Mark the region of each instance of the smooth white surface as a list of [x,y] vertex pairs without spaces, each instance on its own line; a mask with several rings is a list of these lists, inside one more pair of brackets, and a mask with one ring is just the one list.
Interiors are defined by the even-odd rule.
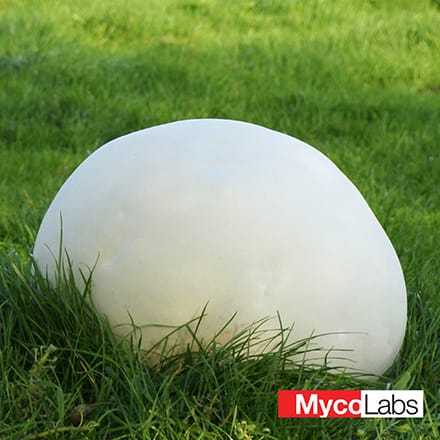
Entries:
[[[315,149],[292,137],[255,125],[236,121],[206,119],[176,122],[139,131],[109,142],[86,159],[65,182],[46,213],[35,242],[34,255],[41,269],[54,276],[55,263],[49,249],[57,256],[60,237],[60,212],[63,220],[63,244],[77,268],[91,268],[98,257],[93,279],[93,295],[96,305],[115,325],[129,322],[128,311],[138,325],[156,323],[170,325],[180,325],[199,315],[204,305],[210,301],[199,336],[209,339],[237,311],[232,331],[259,319],[280,312],[284,325],[295,323],[292,340],[326,332],[358,332],[326,336],[315,342],[320,346],[354,350],[330,355],[349,357],[353,362],[337,360],[331,362],[373,373],[382,373],[393,361],[401,345],[406,323],[406,291],[401,268],[393,247],[376,218],[357,189],[331,161]],[[149,348],[164,332],[147,327],[143,332],[143,345]]]

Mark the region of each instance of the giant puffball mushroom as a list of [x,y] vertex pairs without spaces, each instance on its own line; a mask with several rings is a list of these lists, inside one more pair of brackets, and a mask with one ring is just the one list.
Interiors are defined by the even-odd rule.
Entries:
[[[207,304],[206,314],[197,332],[200,340],[209,341],[236,312],[229,331],[229,336],[259,319],[279,313],[284,326],[295,325],[289,337],[292,341],[318,334],[331,333],[315,340],[325,350],[349,349],[329,363],[380,375],[391,365],[401,346],[406,324],[406,289],[399,260],[386,234],[357,188],[329,159],[314,148],[290,136],[249,123],[228,120],[200,119],[170,123],[132,133],[109,142],[90,155],[72,174],[59,191],[43,219],[34,248],[34,257],[41,271],[54,279],[57,268],[56,256],[60,245],[60,216],[62,220],[62,249],[69,255],[75,276],[93,267],[92,296],[97,309],[106,315],[117,332],[132,320],[137,324],[181,325],[198,316]],[[164,328],[148,327],[142,328],[142,345],[148,349],[164,335]],[[185,343],[178,332],[173,336],[176,343]]]

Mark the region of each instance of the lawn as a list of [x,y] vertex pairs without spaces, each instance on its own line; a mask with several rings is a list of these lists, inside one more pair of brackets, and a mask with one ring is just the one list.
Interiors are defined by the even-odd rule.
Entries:
[[[439,0],[256,0],[252,1],[214,0],[51,1],[0,0],[0,439],[124,439],[128,438],[285,439],[432,439],[440,437],[440,4]],[[360,189],[394,244],[404,271],[408,290],[409,318],[405,342],[399,358],[382,379],[366,385],[348,377],[334,377],[328,370],[284,369],[288,349],[253,360],[232,356],[238,344],[169,359],[157,368],[149,368],[140,352],[114,338],[105,320],[94,312],[84,295],[68,282],[52,288],[29,268],[32,246],[41,218],[61,184],[80,162],[104,142],[132,131],[176,119],[217,117],[249,121],[298,137],[328,155]],[[425,419],[313,420],[278,420],[276,416],[276,390],[280,388],[408,388],[425,390]]]

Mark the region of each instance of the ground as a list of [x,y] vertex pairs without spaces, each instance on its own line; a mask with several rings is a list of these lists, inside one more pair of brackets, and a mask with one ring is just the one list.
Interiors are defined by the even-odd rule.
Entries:
[[[121,439],[129,438],[346,439],[439,439],[440,409],[440,189],[440,2],[436,0],[303,0],[205,1],[187,0],[79,1],[64,2],[19,0],[0,0],[0,439],[58,438]],[[292,135],[312,144],[331,158],[360,189],[394,244],[404,271],[408,290],[409,320],[403,350],[391,369],[377,383],[361,384],[348,377],[335,377],[328,371],[284,368],[290,347],[284,347],[276,354],[249,361],[240,355],[240,341],[167,360],[157,368],[150,368],[134,348],[114,339],[106,323],[87,302],[88,293],[77,292],[68,280],[52,288],[30,268],[30,253],[39,222],[58,188],[76,166],[103,142],[132,131],[176,119],[218,117],[250,121]],[[279,421],[276,416],[276,389],[291,388],[400,388],[425,389],[425,419]]]

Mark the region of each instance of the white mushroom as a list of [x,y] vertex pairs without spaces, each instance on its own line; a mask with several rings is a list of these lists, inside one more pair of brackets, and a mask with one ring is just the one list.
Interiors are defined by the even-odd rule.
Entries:
[[[143,130],[115,139],[97,150],[78,167],[61,188],[45,215],[35,243],[34,256],[41,269],[54,276],[56,266],[52,253],[57,254],[60,237],[60,213],[63,220],[63,245],[72,259],[75,271],[96,265],[93,275],[93,299],[114,326],[130,322],[129,313],[137,324],[181,325],[195,317],[209,304],[198,335],[208,341],[236,311],[230,332],[234,332],[259,319],[279,313],[285,326],[294,324],[291,340],[322,333],[337,332],[317,340],[322,347],[353,350],[342,354],[351,360],[334,360],[333,364],[343,365],[371,373],[382,373],[390,366],[401,346],[406,324],[406,289],[399,260],[386,234],[362,196],[351,182],[328,158],[312,147],[290,136],[248,123],[226,120],[203,119],[176,122]],[[165,333],[163,329],[146,327],[143,331],[143,344],[147,349]]]

